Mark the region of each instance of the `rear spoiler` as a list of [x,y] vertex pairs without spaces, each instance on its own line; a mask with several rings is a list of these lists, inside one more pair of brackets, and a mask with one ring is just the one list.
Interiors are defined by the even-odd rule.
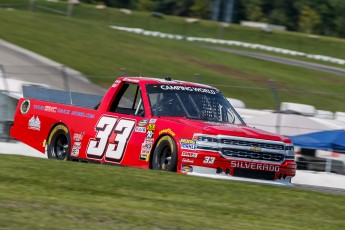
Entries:
[[96,109],[100,103],[103,97],[101,96],[81,93],[64,91],[60,90],[49,89],[38,86],[29,86],[23,85],[23,94],[24,98],[36,99],[39,100],[56,103],[70,105],[92,109]]

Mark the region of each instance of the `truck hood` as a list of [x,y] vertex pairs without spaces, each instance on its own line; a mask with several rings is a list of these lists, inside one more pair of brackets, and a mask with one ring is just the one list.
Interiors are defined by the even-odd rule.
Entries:
[[161,117],[161,119],[166,119],[167,121],[180,123],[200,130],[201,127],[203,134],[217,135],[221,135],[234,136],[259,139],[277,141],[288,143],[292,142],[286,137],[276,134],[244,125],[229,124],[225,124],[216,122],[208,122],[200,120],[194,120],[185,118],[175,117]]

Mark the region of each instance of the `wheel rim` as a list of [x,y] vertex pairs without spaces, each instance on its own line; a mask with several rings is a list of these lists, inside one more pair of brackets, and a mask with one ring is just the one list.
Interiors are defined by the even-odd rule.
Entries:
[[54,152],[57,158],[62,160],[65,159],[68,153],[69,145],[67,144],[69,144],[66,136],[61,134],[61,135],[58,136],[53,149],[54,149]]
[[171,158],[172,154],[170,149],[169,147],[165,147],[162,152],[161,152],[159,161],[160,167],[163,171],[164,170],[168,171],[169,168],[171,163]]

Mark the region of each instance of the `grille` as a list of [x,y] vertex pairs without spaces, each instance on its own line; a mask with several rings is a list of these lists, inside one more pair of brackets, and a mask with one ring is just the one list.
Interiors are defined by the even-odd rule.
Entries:
[[222,149],[223,156],[224,155],[228,157],[239,158],[267,161],[276,162],[280,162],[284,160],[284,155],[275,153],[265,153],[259,152],[261,153],[256,152],[243,150],[227,149]]
[[284,150],[284,146],[283,145],[275,144],[263,143],[248,141],[238,140],[226,139],[222,139],[219,141],[223,144],[234,145],[240,146],[257,147],[268,149],[277,150]]
[[236,169],[235,167],[233,176],[249,178],[254,179],[272,180],[274,180],[275,174],[275,172],[271,172],[256,170],[252,170],[237,168]]

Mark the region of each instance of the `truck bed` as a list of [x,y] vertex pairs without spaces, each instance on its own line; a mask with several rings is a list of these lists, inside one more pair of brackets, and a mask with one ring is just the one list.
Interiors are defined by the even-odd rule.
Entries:
[[23,96],[26,98],[34,99],[62,104],[71,105],[84,108],[93,109],[97,109],[98,106],[102,99],[102,96],[88,94],[59,90],[49,89],[37,86],[23,86]]

